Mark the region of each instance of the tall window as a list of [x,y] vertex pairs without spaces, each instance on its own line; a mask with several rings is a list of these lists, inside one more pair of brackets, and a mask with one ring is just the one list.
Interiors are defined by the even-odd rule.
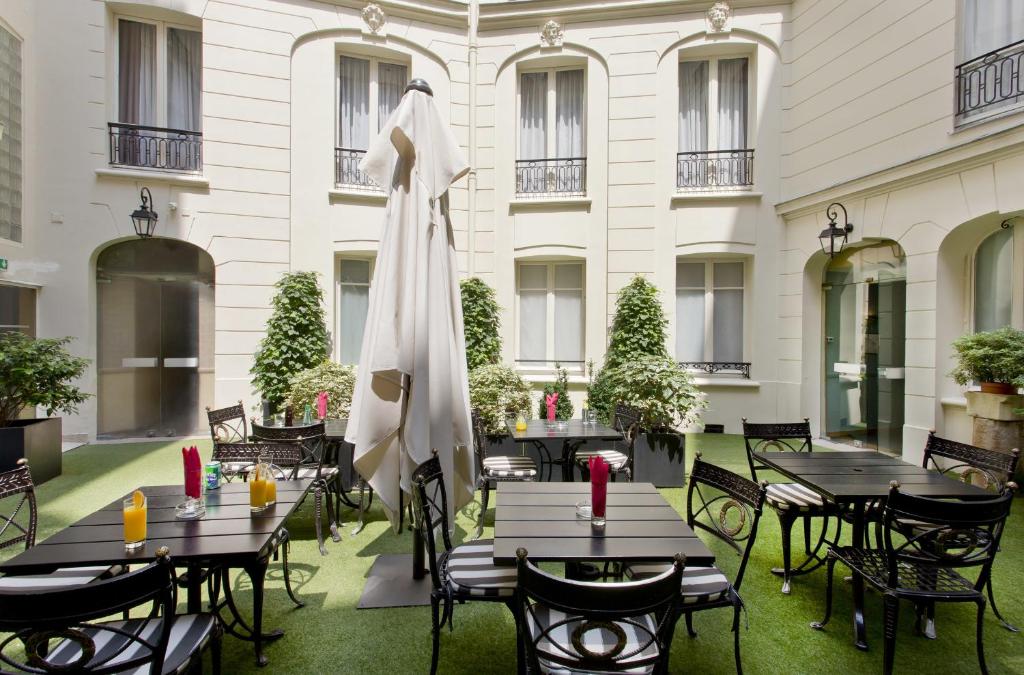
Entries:
[[337,321],[338,351],[339,361],[344,364],[357,364],[359,360],[363,334],[368,310],[369,289],[372,276],[373,263],[370,259],[343,258],[339,260],[338,275],[338,302]]
[[521,73],[519,92],[519,159],[517,163],[517,193],[581,193],[585,191],[585,75],[583,69],[549,69]]
[[976,332],[989,331],[1011,325],[1013,281],[1013,253],[1014,231],[1012,227],[1007,229],[1002,229],[987,237],[977,249],[974,262],[974,328]]
[[368,178],[357,169],[369,146],[371,133],[375,135],[384,125],[400,101],[408,80],[408,66],[369,58],[341,56],[339,68],[339,120],[336,155],[336,182],[343,185],[372,186]]
[[15,331],[21,332],[31,337],[35,337],[36,292],[34,289],[0,284],[0,333]]
[[963,118],[1001,109],[1020,102],[1024,96],[1024,76],[1021,72],[1021,62],[1024,46],[1018,43],[1024,40],[1024,3],[1019,0],[962,0],[962,14],[960,24],[960,56],[956,70],[957,96],[957,116]]
[[569,369],[582,370],[584,347],[584,318],[583,263],[553,262],[549,263],[522,263],[518,265],[517,293],[518,297],[518,363],[527,367],[548,367],[558,362]]
[[752,181],[753,153],[748,147],[748,58],[740,57],[681,61],[679,68],[679,103],[677,187],[694,187],[749,185]]
[[705,262],[678,261],[676,269],[676,357],[681,362],[743,362],[744,270],[744,263],[739,261]]
[[17,242],[22,241],[22,148],[21,73],[22,69],[21,54],[21,41],[14,35],[0,26],[0,124],[2,128],[0,143],[0,238]]

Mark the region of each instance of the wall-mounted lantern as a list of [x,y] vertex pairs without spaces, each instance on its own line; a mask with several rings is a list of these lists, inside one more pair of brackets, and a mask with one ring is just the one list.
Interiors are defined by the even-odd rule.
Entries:
[[158,219],[158,214],[151,208],[152,200],[152,196],[150,191],[147,187],[143,187],[140,192],[141,202],[140,207],[131,214],[136,234],[141,238],[148,238],[153,235]]
[[[829,219],[828,227],[821,232],[818,236],[822,251],[827,254],[830,258],[841,252],[848,240],[848,234],[853,230],[853,226],[848,221],[848,216],[845,207],[839,203],[833,203],[826,209],[826,214]],[[839,210],[843,213],[842,224],[836,224]]]

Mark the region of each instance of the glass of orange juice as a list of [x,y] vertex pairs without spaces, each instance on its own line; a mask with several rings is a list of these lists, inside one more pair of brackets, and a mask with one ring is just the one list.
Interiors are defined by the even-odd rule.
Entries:
[[147,499],[141,491],[137,490],[131,496],[123,501],[124,537],[126,551],[135,551],[145,546],[147,534]]
[[266,477],[268,472],[265,465],[258,463],[250,473],[249,477],[250,507],[252,512],[262,511],[267,505],[267,482]]

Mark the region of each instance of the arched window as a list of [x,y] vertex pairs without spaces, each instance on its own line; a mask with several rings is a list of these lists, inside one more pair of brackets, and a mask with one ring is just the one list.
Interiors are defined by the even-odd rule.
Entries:
[[974,332],[994,330],[1011,324],[1012,302],[1013,240],[1013,227],[1005,229],[1001,229],[986,238],[977,249],[974,262]]

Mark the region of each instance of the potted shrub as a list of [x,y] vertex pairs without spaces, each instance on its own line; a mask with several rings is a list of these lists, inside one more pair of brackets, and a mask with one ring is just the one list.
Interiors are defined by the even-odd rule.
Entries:
[[499,363],[502,344],[499,333],[500,325],[500,308],[496,300],[494,290],[478,277],[472,277],[460,281],[461,298],[468,370],[472,370],[480,366]]
[[356,367],[351,365],[343,365],[326,359],[316,366],[300,372],[292,376],[288,393],[284,401],[284,405],[289,405],[300,415],[306,404],[310,405],[314,415],[316,414],[316,398],[319,392],[327,392],[328,396],[327,417],[333,419],[347,418],[350,410],[356,376]]
[[[73,385],[73,381],[81,377],[89,363],[87,359],[73,356],[64,348],[72,338],[31,338],[19,332],[0,333],[0,472],[14,469],[19,458],[27,458],[35,482],[42,483],[60,474],[62,466],[61,418],[52,416],[55,412],[74,413],[89,396]],[[38,419],[18,419],[24,409],[45,408],[47,417]]]
[[555,408],[555,414],[556,420],[570,420],[573,416],[574,409],[569,397],[568,388],[569,390],[567,371],[556,363],[556,380],[552,383],[545,384],[538,400],[537,415],[539,419],[547,419],[547,412],[546,397],[554,393],[559,393]]
[[495,454],[511,454],[516,450],[507,432],[505,421],[508,416],[530,418],[533,401],[530,388],[514,368],[501,364],[488,364],[473,369],[468,376],[471,405],[478,412],[488,433],[491,444],[490,451]]

